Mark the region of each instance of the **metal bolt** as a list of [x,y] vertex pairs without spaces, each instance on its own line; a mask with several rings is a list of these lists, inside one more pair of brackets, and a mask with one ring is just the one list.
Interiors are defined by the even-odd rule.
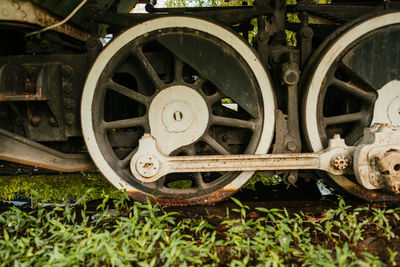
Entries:
[[286,84],[290,84],[291,85],[296,84],[299,80],[299,73],[296,71],[295,71],[292,70],[287,72],[284,79]]
[[64,100],[64,107],[68,110],[73,110],[76,106],[76,104],[74,100],[69,98],[65,99]]
[[294,85],[298,83],[300,79],[300,75],[297,64],[292,64],[285,63],[282,65],[282,69],[283,73],[282,76],[284,82],[289,85]]
[[332,163],[335,168],[339,170],[344,170],[348,167],[349,163],[349,160],[342,154],[341,153],[334,155],[334,157],[332,159]]
[[313,30],[309,27],[307,27],[303,29],[302,33],[302,37],[305,38],[311,38],[313,35]]
[[62,75],[65,77],[69,77],[71,76],[73,72],[73,68],[71,66],[67,65],[63,65],[61,71],[62,69]]
[[225,142],[229,142],[230,138],[230,135],[228,134],[226,134],[222,136],[222,140]]
[[286,144],[286,148],[290,151],[292,152],[296,150],[297,146],[295,141],[288,141]]
[[73,90],[72,88],[72,84],[68,82],[64,82],[66,83],[63,83],[63,92],[66,94],[71,94]]
[[41,120],[42,119],[38,116],[34,116],[31,118],[31,122],[32,126],[36,127],[40,124]]
[[76,119],[75,115],[71,113],[66,113],[64,117],[65,119],[66,124],[69,125],[75,124],[74,123]]
[[280,56],[277,54],[273,55],[270,57],[270,59],[271,63],[275,64],[279,64],[280,60]]
[[265,31],[261,31],[259,35],[258,34],[258,39],[262,42],[263,42],[267,41],[268,37],[268,33]]
[[56,119],[54,117],[50,117],[49,120],[50,125],[54,127],[56,127],[58,125]]

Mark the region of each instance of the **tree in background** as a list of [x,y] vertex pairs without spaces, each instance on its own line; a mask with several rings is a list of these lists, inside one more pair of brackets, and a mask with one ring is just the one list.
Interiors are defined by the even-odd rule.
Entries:
[[232,0],[228,1],[222,0],[168,0],[163,3],[167,7],[207,7],[228,6],[239,6],[243,5],[244,2],[249,5],[253,5],[253,0],[244,1],[240,0]]
[[[249,0],[245,1],[241,0],[170,0],[162,1],[164,0],[159,0],[158,5],[160,7],[212,7],[233,6],[252,5],[254,0]],[[295,32],[289,31],[287,29],[286,34],[287,44],[291,46],[296,46],[296,36]],[[253,31],[249,32],[249,41],[251,42],[252,38],[256,35],[257,31],[257,20],[255,19],[250,22],[254,27]],[[296,14],[288,14],[288,22],[300,22]],[[331,0],[312,0],[316,3],[323,4],[329,4]],[[286,0],[287,5],[293,5],[297,3],[297,0]]]
[[[253,5],[253,0],[249,0],[245,1],[241,0],[167,0],[165,1],[159,0],[159,4],[160,6],[169,7],[208,7],[215,6],[213,7],[220,6],[241,6],[244,2],[249,5]],[[331,0],[312,0],[316,3],[323,4],[329,4]],[[292,5],[297,3],[297,0],[286,0],[287,5]]]

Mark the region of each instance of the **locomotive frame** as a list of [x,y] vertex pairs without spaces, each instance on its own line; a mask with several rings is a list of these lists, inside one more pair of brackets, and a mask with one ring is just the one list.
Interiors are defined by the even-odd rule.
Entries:
[[[0,30],[5,38],[0,45],[0,159],[60,171],[71,172],[95,169],[93,162],[106,178],[118,188],[125,189],[135,199],[144,201],[148,195],[163,205],[185,205],[213,203],[231,195],[250,179],[255,170],[281,170],[286,183],[296,184],[300,170],[316,170],[329,183],[368,201],[399,201],[400,171],[399,137],[400,115],[400,1],[333,1],[325,6],[305,0],[291,6],[280,0],[255,1],[252,6],[188,8],[157,8],[147,2],[145,14],[118,13],[132,9],[136,1],[89,1],[66,23],[47,31],[41,29],[57,22],[74,8],[73,3],[64,0],[57,6],[50,1],[25,1],[5,0],[0,5]],[[104,48],[99,39],[105,29],[116,37]],[[297,33],[297,46],[287,44],[286,29]],[[169,184],[177,181],[189,181],[190,187],[183,189],[172,188]],[[296,14],[300,20],[296,23],[287,21],[288,14]],[[255,19],[257,26],[256,36],[249,40],[249,32],[253,31]],[[85,144],[91,158],[82,149]]]

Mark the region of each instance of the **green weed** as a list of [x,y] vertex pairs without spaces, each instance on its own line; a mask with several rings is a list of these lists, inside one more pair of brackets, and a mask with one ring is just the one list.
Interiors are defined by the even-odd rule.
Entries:
[[[255,265],[260,266],[306,265],[317,266],[375,266],[392,265],[399,261],[398,247],[381,248],[375,247],[367,251],[360,251],[357,245],[372,234],[384,242],[400,238],[396,235],[400,224],[398,213],[399,209],[391,209],[371,207],[353,209],[340,198],[337,208],[327,210],[318,216],[302,213],[291,214],[285,209],[274,209],[258,208],[252,211],[237,199],[232,199],[238,207],[227,211],[227,217],[216,223],[203,218],[186,218],[175,212],[167,212],[160,207],[149,203],[130,202],[126,193],[120,194],[118,199],[111,199],[110,195],[103,194],[103,200],[94,212],[85,208],[85,199],[93,193],[89,191],[78,200],[78,205],[74,207],[69,206],[45,208],[41,207],[28,211],[13,207],[0,213],[0,266],[14,266],[41,265],[47,266],[98,265],[117,266],[136,264],[140,266],[216,266],[220,265],[237,266]],[[385,258],[379,257],[379,253],[385,253]]]

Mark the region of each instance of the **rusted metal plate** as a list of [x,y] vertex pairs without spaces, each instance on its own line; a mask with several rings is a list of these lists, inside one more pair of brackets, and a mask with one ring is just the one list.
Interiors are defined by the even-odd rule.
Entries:
[[[41,27],[45,27],[53,25],[61,21],[62,20],[52,15],[44,9],[40,7],[29,1],[2,0],[0,2],[0,21],[16,21],[20,22],[33,24],[37,25]],[[90,34],[84,31],[72,26],[68,24],[63,24],[58,27],[54,28],[54,32],[55,31],[65,34],[74,38],[82,41],[86,41],[90,36]]]

